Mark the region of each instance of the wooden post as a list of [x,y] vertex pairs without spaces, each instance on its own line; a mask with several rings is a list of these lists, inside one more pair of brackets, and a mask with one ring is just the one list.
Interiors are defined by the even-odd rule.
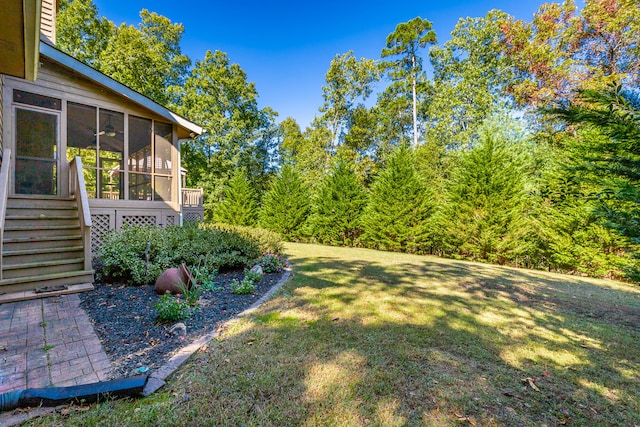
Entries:
[[8,198],[9,172],[11,164],[11,150],[7,148],[3,149],[2,162],[0,168],[0,281],[3,277],[2,266],[3,240],[5,224],[6,208]]

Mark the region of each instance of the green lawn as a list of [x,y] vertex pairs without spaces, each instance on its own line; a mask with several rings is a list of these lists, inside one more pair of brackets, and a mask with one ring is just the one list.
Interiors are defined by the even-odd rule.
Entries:
[[149,398],[128,402],[108,402],[87,411],[39,419],[33,425],[246,425],[334,425],[338,426],[453,425],[553,426],[558,425],[640,425],[640,287],[626,284],[428,257],[355,249],[289,244],[285,248],[294,269],[293,279],[270,301],[249,317],[239,320],[182,368],[164,391]]

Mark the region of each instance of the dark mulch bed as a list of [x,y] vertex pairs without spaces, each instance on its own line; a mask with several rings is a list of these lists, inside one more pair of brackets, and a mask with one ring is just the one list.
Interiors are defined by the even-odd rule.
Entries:
[[284,273],[266,274],[258,284],[255,292],[248,295],[237,295],[232,293],[230,284],[233,279],[243,280],[243,271],[221,273],[216,279],[216,287],[224,289],[203,292],[198,309],[192,317],[181,321],[187,327],[187,336],[169,334],[169,330],[175,323],[157,323],[154,304],[160,298],[155,293],[152,286],[131,286],[119,284],[106,284],[96,283],[94,291],[81,294],[81,305],[92,321],[96,332],[113,366],[112,377],[116,378],[137,375],[142,371],[148,373],[162,366],[169,358],[174,351],[190,343],[195,339],[215,329],[229,319],[243,311],[256,301],[278,282]]

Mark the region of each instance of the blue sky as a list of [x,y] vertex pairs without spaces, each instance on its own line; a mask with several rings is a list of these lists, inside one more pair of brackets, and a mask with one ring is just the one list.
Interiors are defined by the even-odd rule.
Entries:
[[117,23],[138,24],[139,11],[144,8],[156,12],[184,25],[185,31],[181,45],[183,50],[194,62],[203,58],[206,50],[220,50],[227,53],[231,61],[239,64],[247,74],[249,81],[255,82],[261,107],[269,106],[279,113],[278,121],[293,116],[303,129],[308,126],[322,104],[321,88],[330,62],[334,56],[352,50],[357,57],[378,58],[387,35],[392,32],[397,24],[419,16],[432,22],[440,45],[446,41],[459,18],[484,16],[490,9],[500,9],[520,19],[531,20],[533,14],[544,1],[540,0],[491,0],[481,1],[465,0],[421,1],[342,1],[328,0],[321,2],[299,1],[269,1],[135,0],[120,1],[106,0],[94,0],[100,14]]

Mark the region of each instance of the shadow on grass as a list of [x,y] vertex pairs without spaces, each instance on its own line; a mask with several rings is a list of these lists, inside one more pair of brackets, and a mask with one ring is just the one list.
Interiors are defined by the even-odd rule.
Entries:
[[138,412],[116,406],[112,422],[112,408],[99,408],[86,417],[115,425],[125,419],[136,425],[411,425],[640,425],[640,357],[637,350],[640,341],[638,292],[600,282],[534,272],[424,257],[378,260],[375,252],[344,258],[320,255],[292,255],[294,277],[281,292],[254,314],[238,322],[179,372],[159,404],[147,408],[142,404]]

